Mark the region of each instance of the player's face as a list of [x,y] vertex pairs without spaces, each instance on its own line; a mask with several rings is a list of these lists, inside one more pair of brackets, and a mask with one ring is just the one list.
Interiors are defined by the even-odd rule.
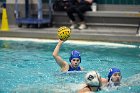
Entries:
[[111,82],[118,83],[121,81],[121,73],[114,73],[112,76],[111,80],[113,81]]
[[78,58],[73,58],[71,61],[72,66],[75,67],[79,66],[80,62],[80,59]]

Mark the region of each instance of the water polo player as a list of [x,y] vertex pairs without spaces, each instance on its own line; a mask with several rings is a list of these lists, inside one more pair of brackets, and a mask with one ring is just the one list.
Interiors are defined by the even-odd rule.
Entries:
[[102,80],[100,79],[102,79],[100,75],[100,74],[95,71],[92,71],[88,72],[85,76],[85,81],[86,85],[81,89],[77,92],[79,93],[83,93],[96,92],[100,90],[101,90],[102,82]]
[[120,70],[117,68],[111,68],[108,75],[108,82],[107,86],[110,87],[115,86],[119,86],[120,84],[121,78],[122,78]]
[[71,52],[71,54],[69,60],[71,64],[69,64],[65,61],[58,55],[60,48],[62,45],[64,41],[63,40],[59,40],[59,41],[54,50],[53,55],[54,58],[57,63],[61,68],[62,73],[63,72],[70,71],[80,71],[84,69],[78,65],[81,63],[81,57],[79,52],[75,50]]

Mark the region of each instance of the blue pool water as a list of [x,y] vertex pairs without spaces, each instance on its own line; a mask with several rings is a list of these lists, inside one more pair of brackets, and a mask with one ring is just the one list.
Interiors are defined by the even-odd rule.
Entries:
[[107,78],[108,70],[112,67],[116,67],[120,69],[122,73],[123,79],[122,77],[122,82],[127,85],[126,86],[122,86],[117,90],[104,90],[99,92],[102,93],[140,93],[140,43],[116,43],[94,42],[88,42],[70,41],[66,41],[63,45],[61,49],[60,54],[68,63],[68,59],[72,50],[77,50],[81,52],[82,61],[80,65],[86,70],[82,72],[66,73],[61,73],[60,70],[59,66],[55,63],[55,61],[52,56],[52,53],[57,43],[57,41],[53,41],[42,42],[40,41],[36,42],[23,40],[25,41],[4,40],[0,40],[0,93],[75,93],[79,88],[80,84],[84,82],[84,76],[87,71],[95,70],[99,72],[100,73],[102,77]]

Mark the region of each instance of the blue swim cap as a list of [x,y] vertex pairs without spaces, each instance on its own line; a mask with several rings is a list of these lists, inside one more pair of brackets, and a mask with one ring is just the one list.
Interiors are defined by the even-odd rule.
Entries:
[[121,73],[119,69],[117,68],[111,68],[109,71],[108,77],[108,81],[109,81],[112,75],[117,72],[120,73]]
[[80,52],[76,50],[73,50],[71,53],[69,60],[71,62],[72,59],[75,58],[79,58],[81,63],[81,59]]

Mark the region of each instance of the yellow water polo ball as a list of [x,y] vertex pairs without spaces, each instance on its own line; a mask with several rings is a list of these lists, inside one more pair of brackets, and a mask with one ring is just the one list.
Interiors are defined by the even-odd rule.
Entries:
[[71,29],[69,27],[63,26],[59,28],[58,29],[58,33],[57,34],[59,39],[62,40],[66,40],[70,37],[71,31]]

